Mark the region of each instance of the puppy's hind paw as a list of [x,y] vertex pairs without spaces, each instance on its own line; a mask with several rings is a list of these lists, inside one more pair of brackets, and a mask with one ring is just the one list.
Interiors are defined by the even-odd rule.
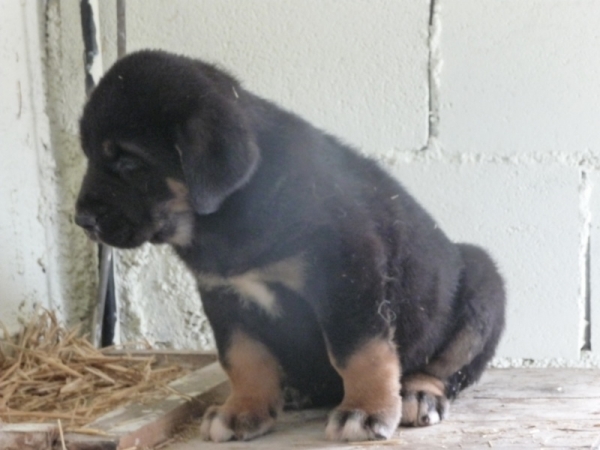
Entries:
[[399,411],[394,413],[387,413],[369,414],[362,410],[358,409],[349,410],[343,409],[336,409],[330,414],[326,430],[326,436],[329,440],[344,441],[355,441],[378,440],[389,439],[397,428],[400,419],[400,415]]
[[448,417],[449,411],[449,400],[443,395],[436,395],[432,393],[423,391],[403,392],[403,407],[402,420],[401,424],[404,426],[426,426],[433,425],[440,422],[444,419]]
[[263,411],[233,411],[225,405],[220,407],[216,406],[210,407],[204,415],[200,429],[202,437],[206,440],[211,440],[215,442],[225,442],[233,439],[238,440],[249,440],[266,433],[274,426],[277,413],[275,409],[270,409]]

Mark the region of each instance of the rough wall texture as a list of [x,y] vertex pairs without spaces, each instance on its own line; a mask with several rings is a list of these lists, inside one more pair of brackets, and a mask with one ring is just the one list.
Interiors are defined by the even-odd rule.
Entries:
[[[337,0],[194,1],[127,0],[128,49],[161,48],[207,59],[233,72],[250,89],[289,108],[382,161],[430,211],[453,239],[478,243],[490,249],[507,280],[509,297],[508,326],[496,365],[599,365],[600,335],[600,130],[597,123],[600,112],[600,65],[596,56],[600,41],[600,4],[595,0]],[[46,5],[48,103],[55,170],[44,169],[40,180],[54,186],[59,207],[51,234],[57,253],[55,263],[62,305],[71,318],[84,317],[95,290],[95,249],[71,223],[72,202],[84,167],[77,145],[77,119],[84,99],[81,35],[77,0],[49,0]],[[119,289],[124,339],[145,339],[166,347],[210,348],[214,345],[191,278],[167,248],[146,246],[137,251],[118,252]],[[107,66],[116,59],[115,2],[101,2],[104,62]]]
[[3,8],[0,17],[0,60],[2,64],[0,71],[0,151],[2,155],[0,163],[0,209],[0,320],[11,333],[17,328],[19,313],[28,312],[37,304],[44,307],[57,306],[56,290],[57,280],[55,271],[56,249],[52,241],[53,210],[56,204],[53,192],[53,161],[49,154],[49,141],[48,122],[44,112],[44,99],[42,65],[40,61],[40,38],[37,5],[32,3],[17,3],[11,8]]
[[55,164],[53,177],[57,201],[55,220],[53,224],[55,245],[57,252],[58,275],[61,279],[60,304],[70,323],[86,322],[90,317],[92,303],[95,299],[97,282],[97,266],[96,245],[89,241],[73,222],[74,203],[85,168],[79,144],[78,131],[78,121],[85,96],[83,57],[83,43],[80,24],[79,5],[78,0],[48,0],[42,13],[44,18],[46,90],[47,96],[47,111],[50,122],[51,147]]

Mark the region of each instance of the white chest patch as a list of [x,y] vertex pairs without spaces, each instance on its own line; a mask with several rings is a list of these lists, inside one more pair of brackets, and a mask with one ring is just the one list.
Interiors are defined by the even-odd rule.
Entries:
[[243,301],[252,302],[259,306],[269,314],[277,317],[280,313],[275,292],[270,288],[268,284],[279,284],[297,293],[301,294],[304,284],[304,264],[302,256],[296,256],[276,262],[270,265],[248,271],[241,274],[229,277],[223,277],[218,275],[202,273],[197,274],[197,280],[201,288],[211,290],[219,287],[228,289],[238,294]]

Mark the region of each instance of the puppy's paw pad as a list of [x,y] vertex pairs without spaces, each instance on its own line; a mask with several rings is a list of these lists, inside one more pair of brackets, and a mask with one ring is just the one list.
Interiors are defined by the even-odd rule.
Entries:
[[233,411],[224,406],[212,406],[205,412],[200,428],[201,436],[206,440],[211,440],[215,442],[225,442],[233,439],[238,440],[249,440],[266,433],[275,425],[276,412],[273,408],[265,411]]
[[330,414],[326,430],[326,436],[329,440],[342,441],[355,441],[378,440],[389,439],[397,428],[399,420],[399,414],[369,414],[362,410],[358,409],[351,410],[337,409]]
[[436,424],[447,418],[449,414],[449,400],[444,396],[440,396],[424,391],[416,392],[403,392],[402,397],[402,418],[401,425],[406,426],[427,426]]

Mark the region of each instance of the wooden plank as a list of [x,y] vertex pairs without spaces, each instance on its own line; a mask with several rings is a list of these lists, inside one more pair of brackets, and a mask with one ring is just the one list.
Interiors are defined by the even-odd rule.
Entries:
[[273,432],[250,443],[244,442],[213,443],[203,441],[198,437],[169,446],[168,450],[234,450],[250,448],[257,450],[279,450],[283,448],[343,450],[388,450],[395,447],[416,450],[436,449],[533,448],[581,448],[590,449],[600,438],[600,431],[595,420],[576,420],[564,422],[548,423],[532,418],[515,421],[498,422],[492,425],[486,424],[478,424],[473,420],[466,424],[451,418],[447,421],[431,427],[421,428],[400,428],[392,440],[362,443],[332,443],[325,440],[324,428],[327,415],[326,410],[286,413]]
[[[70,433],[65,436],[67,450],[112,450],[143,446],[151,447],[163,442],[172,435],[176,427],[203,413],[207,406],[225,400],[229,388],[226,375],[218,363],[215,353],[150,350],[152,351],[111,351],[110,355],[154,356],[157,366],[178,364],[185,368],[198,368],[194,372],[168,384],[175,394],[155,402],[135,403],[118,408],[85,427],[106,435],[94,436]],[[56,424],[0,424],[0,450],[52,450],[63,447],[58,438],[59,433]]]
[[42,424],[4,424],[0,423],[0,450],[52,450],[54,442],[59,433],[56,425]]
[[[118,450],[118,444],[116,439],[108,437],[100,437],[76,435],[65,435],[65,441],[67,450]],[[58,450],[62,449],[61,443],[57,442],[54,445],[53,450]]]
[[137,357],[154,357],[156,361],[156,366],[167,366],[173,364],[178,365],[186,369],[193,370],[200,368],[217,361],[217,355],[213,352],[184,351],[180,350],[137,350],[133,351],[121,350],[112,350],[105,353],[111,356],[120,356],[127,355]]
[[564,368],[558,369],[536,368],[534,369],[495,369],[485,372],[480,382],[476,385],[467,389],[460,397],[489,398],[600,398],[600,369],[576,369]]
[[173,433],[176,428],[186,421],[198,416],[214,401],[222,401],[228,388],[227,377],[219,363],[213,363],[169,384],[169,386],[181,395],[173,395],[152,404],[132,404],[122,407],[91,423],[88,427],[103,431],[109,435],[118,436],[119,448],[125,448],[136,446],[154,446],[168,439]]
[[395,447],[416,450],[435,449],[536,448],[580,448],[600,450],[600,371],[583,369],[508,369],[487,371],[479,385],[466,391],[452,404],[449,418],[440,424],[424,428],[400,428],[392,440],[381,442],[355,443],[332,443],[325,440],[324,429],[327,417],[327,409],[284,413],[273,432],[250,443],[242,442],[214,443],[202,441],[199,436],[170,445],[168,450],[236,450],[251,447],[257,450],[279,450],[283,448],[342,450],[388,450]]
[[[333,443],[325,441],[324,430],[327,414],[326,409],[289,412],[284,413],[273,432],[252,442],[233,442],[216,444],[202,441],[200,437],[193,437],[188,441],[171,444],[169,450],[231,450],[251,447],[260,450],[279,450],[283,448],[353,450],[386,450],[397,446],[416,450],[442,448],[453,449],[510,448],[583,448],[600,450],[600,371],[585,369],[504,369],[488,371],[478,385],[465,391],[452,406],[449,419],[438,425],[426,428],[401,428],[391,441],[363,443]],[[68,450],[112,450],[128,448],[138,445],[153,446],[168,439],[177,426],[193,417],[198,417],[209,404],[224,401],[228,388],[225,374],[216,362],[174,382],[172,386],[192,400],[188,401],[178,396],[172,396],[152,404],[132,405],[113,412],[88,426],[108,433],[110,437],[97,437],[70,435],[66,437]],[[15,428],[23,425],[0,425],[0,450],[57,450],[56,427],[36,425],[26,433],[28,441],[16,441]],[[48,445],[47,436],[53,436],[54,447]]]
[[596,399],[565,399],[561,398],[551,399],[500,399],[488,398],[486,399],[459,399],[451,407],[451,417],[453,421],[476,422],[501,421],[519,420],[533,414],[538,420],[554,420],[558,421],[581,420],[596,418],[600,426],[600,401]]
[[469,426],[451,421],[427,428],[400,429],[399,438],[407,448],[415,449],[438,448],[459,448],[463,449],[502,448],[506,449],[517,448],[582,448],[589,449],[600,437],[600,430],[594,427],[596,421],[575,421],[558,424],[545,424],[537,419],[499,423],[494,426],[474,424],[472,421]]

